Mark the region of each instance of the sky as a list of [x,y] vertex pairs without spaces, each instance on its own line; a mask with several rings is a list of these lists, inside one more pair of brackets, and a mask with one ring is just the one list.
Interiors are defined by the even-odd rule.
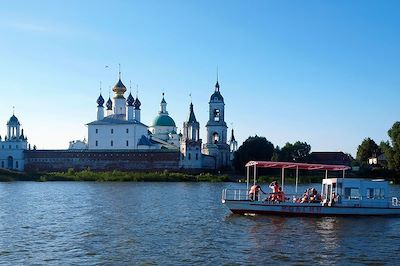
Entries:
[[0,11],[0,135],[5,136],[7,121],[13,113],[13,105],[30,143],[41,149],[63,149],[68,147],[69,141],[87,138],[86,124],[96,119],[96,101],[100,91],[107,99],[110,89],[118,80],[118,64],[121,64],[122,80],[128,88],[131,80],[133,94],[138,94],[142,104],[142,122],[149,126],[157,114],[163,91],[168,104],[167,109],[180,130],[188,116],[191,93],[195,113],[201,127],[201,135],[204,142],[208,115],[208,102],[213,92],[218,70],[220,89],[225,101],[225,119],[230,129],[234,127],[239,146],[250,136],[264,136],[275,145],[282,147],[286,142],[304,141],[310,144],[313,151],[341,151],[355,155],[358,146],[364,138],[370,137],[377,142],[388,139],[387,132],[395,121],[400,121],[400,1],[284,1],[220,1],[173,1],[39,1],[2,1]]

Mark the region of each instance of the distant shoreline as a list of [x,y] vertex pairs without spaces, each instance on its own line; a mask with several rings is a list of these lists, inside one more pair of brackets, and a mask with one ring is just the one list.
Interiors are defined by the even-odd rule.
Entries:
[[0,172],[0,182],[25,181],[34,181],[38,182],[55,181],[81,181],[104,182],[223,182],[238,181],[224,174],[220,175],[216,175],[208,173],[193,174],[187,173],[182,173],[165,171],[161,172],[132,172],[114,171],[94,172],[90,170],[85,170],[77,171],[70,169],[65,172],[61,172],[31,173],[10,171],[2,169]]

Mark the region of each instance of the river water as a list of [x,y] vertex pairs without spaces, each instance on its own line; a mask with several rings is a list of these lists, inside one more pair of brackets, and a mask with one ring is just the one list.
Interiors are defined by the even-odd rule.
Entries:
[[[241,265],[245,264],[260,265],[321,265],[396,265],[400,263],[397,257],[400,250],[400,218],[380,218],[376,217],[352,218],[308,218],[261,216],[250,217],[231,214],[221,203],[221,190],[226,187],[238,187],[244,184],[222,183],[107,183],[84,182],[14,182],[0,184],[0,265],[7,265],[72,265]],[[289,191],[294,188],[286,186]]]

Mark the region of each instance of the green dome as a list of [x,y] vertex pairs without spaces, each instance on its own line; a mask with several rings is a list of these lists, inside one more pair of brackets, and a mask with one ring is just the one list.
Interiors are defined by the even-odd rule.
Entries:
[[153,121],[152,126],[165,126],[176,127],[174,120],[168,115],[158,115]]

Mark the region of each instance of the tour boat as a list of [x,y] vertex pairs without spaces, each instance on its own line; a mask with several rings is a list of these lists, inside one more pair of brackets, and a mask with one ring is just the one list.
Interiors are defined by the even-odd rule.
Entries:
[[[267,214],[301,216],[350,216],[354,215],[375,216],[400,216],[400,198],[390,196],[389,189],[389,182],[382,179],[345,178],[345,173],[350,167],[342,165],[308,164],[304,163],[261,161],[251,161],[246,164],[247,172],[247,185],[246,189],[224,189],[222,193],[222,203],[226,205],[233,213],[242,214]],[[299,175],[299,170],[313,170],[324,171],[325,175],[322,181],[321,189],[318,193],[316,188],[305,191],[303,195],[296,194],[292,195],[284,194],[284,189],[285,169],[294,169],[296,174],[295,185],[295,192],[297,193]],[[249,194],[250,185],[256,186],[257,168],[281,168],[281,186],[283,193],[279,192],[263,194],[261,192]],[[328,171],[339,171],[339,176],[328,178]],[[251,167],[253,170],[253,181],[251,185],[250,178]]]

